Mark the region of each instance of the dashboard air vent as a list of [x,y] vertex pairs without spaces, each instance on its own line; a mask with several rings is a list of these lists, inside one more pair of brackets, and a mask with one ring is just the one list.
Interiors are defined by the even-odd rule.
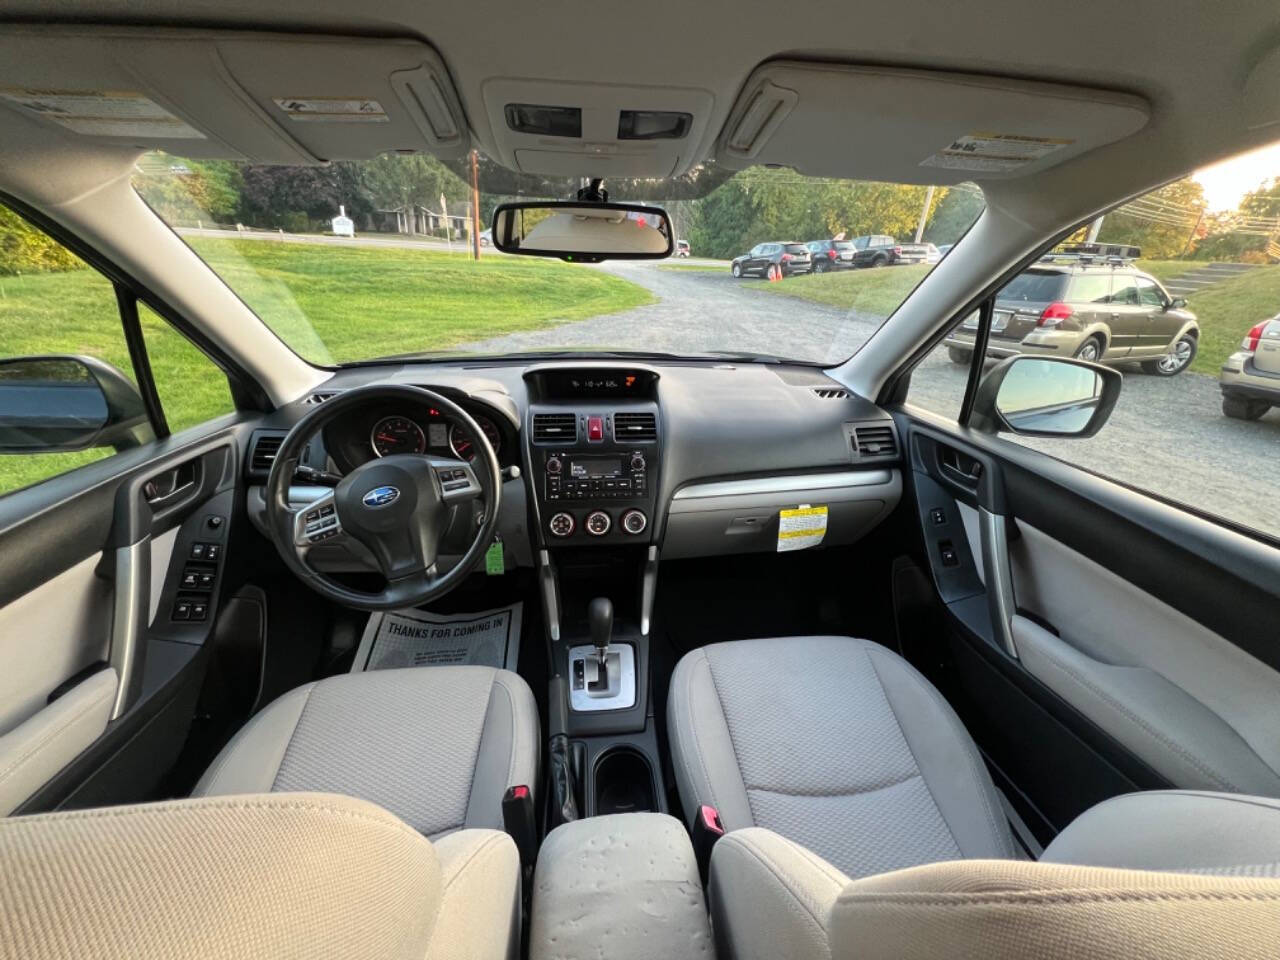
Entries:
[[285,432],[263,432],[255,433],[251,441],[251,447],[249,461],[249,473],[254,474],[266,475],[270,470],[285,437]]
[[853,431],[852,440],[854,449],[859,459],[884,458],[896,457],[898,452],[896,438],[892,424],[886,423],[882,425],[857,426]]
[[318,405],[338,395],[339,391],[334,390],[332,391],[317,391],[308,396],[304,402],[307,405]]
[[537,444],[547,444],[570,443],[575,442],[577,435],[577,415],[573,413],[563,414],[534,414],[532,424],[533,442]]
[[819,399],[847,399],[850,395],[847,391],[841,388],[813,388],[813,392]]
[[615,442],[651,442],[657,439],[656,417],[654,413],[648,412],[640,413],[614,413],[614,436]]

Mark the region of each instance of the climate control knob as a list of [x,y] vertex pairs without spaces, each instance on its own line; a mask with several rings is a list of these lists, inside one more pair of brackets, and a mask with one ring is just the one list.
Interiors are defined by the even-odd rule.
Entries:
[[644,471],[646,464],[643,454],[637,451],[632,454],[630,461],[631,469],[634,471]]
[[560,474],[562,470],[562,464],[560,459],[556,457],[552,457],[547,460],[546,467],[547,473],[554,475]]
[[574,518],[571,514],[564,512],[560,512],[555,514],[550,518],[549,527],[553,535],[560,537],[566,537],[572,534],[576,525]]
[[600,510],[596,510],[587,515],[584,521],[585,528],[588,533],[595,536],[602,536],[608,532],[611,526],[611,519],[608,513]]
[[646,529],[647,523],[647,519],[644,513],[637,509],[630,509],[625,512],[620,519],[620,523],[623,530],[628,534],[633,535],[637,535],[641,533]]

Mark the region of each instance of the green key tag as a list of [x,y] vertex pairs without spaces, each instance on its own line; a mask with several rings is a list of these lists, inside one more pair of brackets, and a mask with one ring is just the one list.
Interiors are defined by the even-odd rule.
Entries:
[[505,564],[502,541],[497,538],[485,552],[485,570],[487,575],[501,575],[505,573]]

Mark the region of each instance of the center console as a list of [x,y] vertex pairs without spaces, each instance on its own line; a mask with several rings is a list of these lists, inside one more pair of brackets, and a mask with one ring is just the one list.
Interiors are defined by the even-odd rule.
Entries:
[[549,764],[556,795],[551,806],[563,820],[622,812],[665,811],[666,805],[650,692],[649,623],[657,571],[656,522],[663,450],[658,371],[641,365],[598,363],[587,366],[544,365],[526,370],[529,404],[523,437],[537,533],[539,571],[552,665]]

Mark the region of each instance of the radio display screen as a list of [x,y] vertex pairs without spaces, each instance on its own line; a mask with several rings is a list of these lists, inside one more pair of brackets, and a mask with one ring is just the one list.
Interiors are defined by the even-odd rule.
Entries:
[[622,461],[620,457],[601,457],[569,461],[569,477],[583,479],[620,477],[622,473]]

